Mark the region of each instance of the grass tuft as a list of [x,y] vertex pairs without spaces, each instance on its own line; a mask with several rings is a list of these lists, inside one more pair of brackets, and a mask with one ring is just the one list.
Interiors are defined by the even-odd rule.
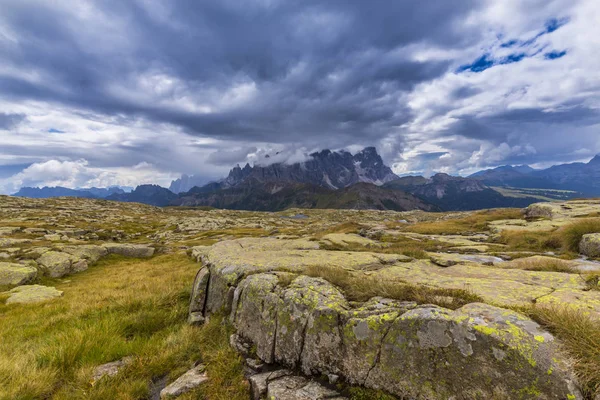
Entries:
[[528,258],[518,259],[509,263],[508,268],[515,269],[519,269],[529,271],[561,272],[562,273],[577,273],[576,269],[568,262],[560,259],[550,258],[541,258],[536,257],[532,258]]
[[310,267],[302,274],[314,277],[320,277],[337,286],[343,291],[347,299],[351,301],[365,301],[378,296],[404,301],[414,301],[420,304],[434,304],[451,309],[457,309],[468,303],[483,302],[482,298],[467,289],[443,289],[411,284],[398,280],[384,280],[370,276],[358,271],[349,271],[342,268],[332,267]]
[[561,341],[565,350],[574,360],[574,368],[585,394],[590,398],[595,398],[600,395],[600,321],[590,318],[589,314],[571,307],[554,305],[555,306],[538,306],[531,308],[528,313],[531,317],[558,337]]
[[569,224],[562,228],[558,232],[561,237],[563,245],[565,250],[577,253],[579,252],[579,244],[584,234],[596,233],[600,233],[600,218],[596,218],[594,219],[586,219]]

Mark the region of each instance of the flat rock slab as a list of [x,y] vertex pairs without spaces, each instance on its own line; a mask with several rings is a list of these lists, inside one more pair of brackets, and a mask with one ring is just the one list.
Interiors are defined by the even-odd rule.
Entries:
[[209,381],[209,379],[206,373],[204,365],[198,365],[181,376],[176,380],[163,389],[160,393],[160,398],[163,399],[175,398],[192,390]]
[[37,274],[37,269],[33,267],[15,263],[0,262],[0,285],[8,285],[12,286],[21,285],[28,283],[32,281],[36,278]]
[[342,246],[357,245],[367,247],[377,248],[382,247],[381,243],[375,241],[371,239],[360,236],[361,235],[354,234],[332,233],[333,234],[328,234],[322,237],[320,240],[326,244]]
[[101,365],[95,368],[94,372],[91,379],[90,384],[94,385],[104,377],[111,377],[117,375],[122,368],[127,365],[133,363],[133,357],[124,357],[123,359]]
[[109,243],[104,245],[104,248],[107,250],[109,254],[116,254],[128,257],[139,258],[148,258],[153,256],[155,249],[152,247],[144,245],[132,244]]
[[54,287],[48,287],[40,285],[23,285],[25,286],[20,286],[8,291],[9,297],[6,301],[6,304],[21,304],[36,303],[50,300],[62,296],[63,292],[55,289]]
[[88,269],[88,264],[87,260],[74,256],[70,254],[58,251],[48,251],[44,253],[36,260],[44,274],[54,278],[59,278],[69,274],[82,271]]

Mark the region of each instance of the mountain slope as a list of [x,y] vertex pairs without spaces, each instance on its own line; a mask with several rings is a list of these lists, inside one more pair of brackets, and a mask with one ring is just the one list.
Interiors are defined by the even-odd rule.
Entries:
[[445,211],[470,210],[501,207],[524,207],[540,200],[535,198],[523,198],[507,197],[483,184],[480,180],[452,176],[445,174],[437,174],[429,179],[420,176],[404,177],[386,184],[384,188],[403,190],[421,198],[427,202],[435,205]]
[[540,170],[536,170],[526,166],[504,166],[477,172],[468,178],[480,180],[485,184],[491,186],[503,186],[519,188],[544,189],[571,190],[579,192],[585,196],[596,196],[600,195],[600,155],[597,155],[587,163],[575,163],[556,165],[546,169]]
[[172,204],[186,206],[210,206],[218,208],[260,211],[279,211],[290,207],[307,208],[362,209],[392,210],[402,211],[418,209],[437,212],[438,208],[410,194],[401,191],[387,189],[368,183],[358,183],[349,187],[335,190],[326,188],[313,184],[282,181],[259,182],[251,179],[235,187],[210,191],[197,188],[183,195]]
[[125,202],[135,202],[158,206],[168,206],[179,197],[169,190],[157,185],[140,185],[135,190],[130,193],[114,194],[107,197],[106,199],[109,200]]

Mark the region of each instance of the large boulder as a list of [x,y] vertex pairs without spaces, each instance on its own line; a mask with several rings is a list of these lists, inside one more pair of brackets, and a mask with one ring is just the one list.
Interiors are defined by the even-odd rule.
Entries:
[[42,302],[62,296],[63,292],[55,289],[54,287],[48,287],[40,285],[23,285],[6,292],[9,296],[5,304],[25,304]]
[[105,247],[96,245],[81,245],[77,246],[66,246],[61,248],[61,251],[72,255],[80,259],[85,259],[91,264],[95,263],[101,258],[107,255],[108,251]]
[[74,256],[67,253],[55,251],[49,251],[42,254],[40,258],[36,259],[41,270],[47,275],[54,278],[59,278],[69,274],[82,271],[88,269],[88,264],[86,260]]
[[577,399],[581,398],[567,360],[559,353],[559,345],[551,334],[542,330],[538,324],[518,313],[484,304],[471,304],[454,311],[431,305],[424,306],[381,299],[376,299],[360,308],[352,308],[338,289],[322,279],[300,276],[288,286],[281,285],[277,273],[258,273],[243,279],[236,288],[230,317],[239,335],[254,345],[257,356],[265,362],[300,368],[306,374],[334,374],[342,376],[349,382],[376,389],[383,389],[399,396],[419,399],[518,398]]
[[139,258],[148,258],[153,256],[155,249],[152,247],[146,245],[130,244],[112,243],[108,243],[103,246],[107,250],[109,254],[116,254],[128,257]]
[[590,234],[583,235],[579,245],[580,252],[585,255],[593,258],[600,257],[600,233],[594,233]]
[[37,274],[37,269],[33,267],[20,264],[12,263],[0,262],[0,285],[11,286],[18,285],[22,285],[28,283],[32,281],[36,278]]

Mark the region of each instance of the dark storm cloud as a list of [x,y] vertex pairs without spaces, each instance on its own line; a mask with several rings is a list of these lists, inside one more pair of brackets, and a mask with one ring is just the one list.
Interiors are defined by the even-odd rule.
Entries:
[[[30,2],[11,1],[3,7],[1,19],[18,35],[17,43],[1,48],[3,57],[17,69],[38,71],[43,81],[29,82],[19,77],[0,76],[0,93],[17,101],[28,99],[43,100],[97,113],[172,123],[184,127],[188,133],[226,139],[257,140],[268,142],[317,141],[325,134],[338,135],[337,146],[382,139],[392,127],[408,122],[410,115],[397,98],[418,84],[442,75],[448,68],[446,61],[418,62],[404,57],[402,47],[418,43],[454,48],[472,44],[474,37],[458,24],[478,3],[474,1],[425,3],[376,1],[295,1],[277,2],[191,1],[167,2],[162,9],[143,6],[141,2],[97,1],[98,18],[122,23],[126,31],[106,35],[106,43],[85,42],[88,27],[86,21],[50,4],[36,3],[36,12],[31,12]],[[184,82],[200,99],[228,89],[235,82],[253,82],[258,92],[256,101],[208,114],[157,105],[155,99],[130,99],[109,89],[120,84],[126,88],[138,77],[152,70],[161,71]],[[121,49],[118,35],[123,35],[126,51]],[[114,41],[118,50],[110,51],[110,41]]]

